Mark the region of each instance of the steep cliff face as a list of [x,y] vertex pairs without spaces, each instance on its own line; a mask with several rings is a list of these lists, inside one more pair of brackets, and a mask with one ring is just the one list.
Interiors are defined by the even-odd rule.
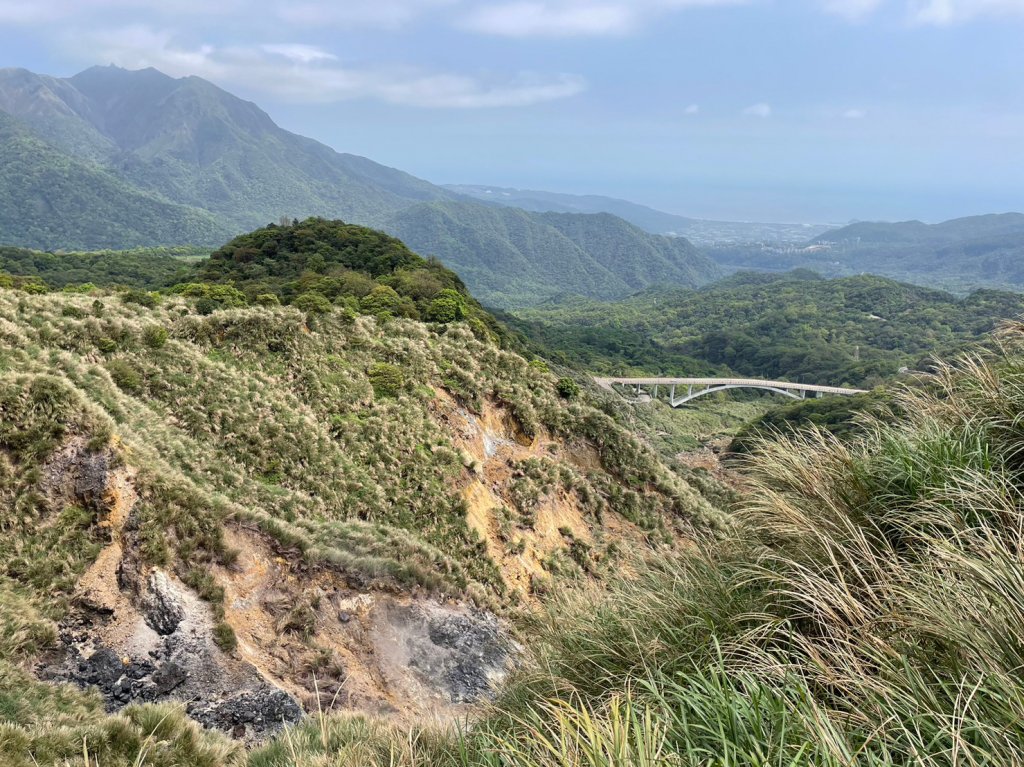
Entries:
[[[226,310],[203,316],[184,298],[168,298],[150,310],[112,295],[28,294],[0,290],[0,488],[4,502],[0,603],[26,605],[35,639],[0,649],[0,663],[31,670],[36,679],[97,688],[107,711],[138,702],[179,701],[198,722],[250,741],[310,712],[331,707],[387,713],[406,720],[463,715],[502,679],[518,647],[510,617],[564,582],[601,579],[632,555],[685,545],[698,530],[716,526],[721,514],[635,437],[598,409],[557,396],[554,376],[457,324],[446,326],[336,314],[311,318],[292,308]],[[61,688],[43,685],[41,697]]]

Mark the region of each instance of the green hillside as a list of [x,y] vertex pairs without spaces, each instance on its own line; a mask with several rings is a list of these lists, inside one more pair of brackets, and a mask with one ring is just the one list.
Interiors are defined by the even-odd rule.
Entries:
[[650,235],[622,220],[606,214],[590,215],[528,213],[515,209],[449,202],[425,204],[409,208],[392,217],[385,226],[419,253],[435,255],[460,274],[477,297],[490,306],[511,307],[535,304],[561,292],[607,298],[621,297],[652,284],[674,284],[697,287],[717,278],[719,270],[684,239]]
[[[6,765],[66,765],[83,758],[109,765],[239,764],[247,758],[241,744],[195,724],[259,742],[324,706],[376,712],[399,706],[410,717],[462,715],[508,673],[515,617],[561,587],[607,581],[629,553],[662,556],[725,524],[720,499],[729,495],[708,478],[692,484],[568,380],[504,347],[511,338],[474,300],[454,274],[380,232],[316,218],[241,235],[192,268],[187,280],[159,292],[89,288],[49,293],[36,277],[0,279],[0,527],[0,760]],[[110,255],[12,253],[5,262],[50,275],[96,266],[95,279],[119,278]],[[386,650],[389,636],[407,637],[408,649]]]
[[0,236],[5,244],[42,249],[54,247],[55,243],[69,249],[127,248],[158,243],[208,243],[222,241],[230,230],[207,212],[173,203],[133,187],[106,170],[57,151],[33,136],[12,117],[0,111]]
[[818,384],[869,386],[892,379],[901,367],[918,365],[923,358],[973,342],[993,328],[1002,319],[1012,319],[1024,313],[1024,296],[982,289],[964,298],[879,277],[865,276],[826,280],[812,273],[800,272],[786,275],[739,274],[701,290],[649,290],[619,302],[571,301],[518,311],[512,323],[568,360],[596,371],[642,371],[649,374],[698,375],[716,370],[758,377],[783,378]]
[[810,268],[829,276],[835,276],[868,272],[923,285],[964,293],[979,287],[1024,289],[1024,213],[1007,213],[962,218],[931,225],[916,221],[892,223],[878,222],[860,222],[821,234],[803,247],[762,245],[717,247],[709,250],[708,255],[727,270],[746,269],[784,271],[798,268]]

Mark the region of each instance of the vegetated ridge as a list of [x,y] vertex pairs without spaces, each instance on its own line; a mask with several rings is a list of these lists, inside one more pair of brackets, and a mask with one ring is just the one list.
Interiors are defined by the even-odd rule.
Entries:
[[880,222],[859,222],[821,234],[802,246],[758,245],[719,247],[707,252],[726,269],[787,270],[797,268],[810,268],[830,276],[867,272],[962,293],[981,287],[1024,289],[1024,213],[1004,213],[960,218],[932,225],[916,221],[892,223]]

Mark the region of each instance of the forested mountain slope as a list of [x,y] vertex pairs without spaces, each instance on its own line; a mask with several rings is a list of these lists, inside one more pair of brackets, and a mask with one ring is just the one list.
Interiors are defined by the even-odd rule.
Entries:
[[[63,80],[16,69],[0,69],[0,152],[1,243],[40,249],[122,249],[140,246],[219,245],[230,236],[270,222],[320,216],[386,229],[459,271],[481,299],[509,306],[534,302],[563,291],[602,297],[618,297],[659,280],[694,287],[716,277],[717,268],[694,251],[685,240],[665,242],[610,216],[571,216],[560,226],[540,215],[481,204],[402,172],[280,129],[264,111],[197,77],[172,78],[153,69],[130,71],[112,67],[95,67]],[[613,252],[604,243],[612,237],[616,244]]]
[[614,299],[654,284],[674,284],[695,287],[706,284],[720,275],[719,269],[683,238],[670,238],[649,234],[611,215],[531,214],[512,208],[487,207],[469,203],[451,202],[425,204],[409,208],[392,217],[385,226],[419,252],[436,255],[462,276],[481,300],[490,305],[504,307],[529,305],[563,292]]
[[14,118],[0,110],[0,234],[4,243],[38,248],[53,247],[56,242],[69,249],[97,249],[115,243],[123,249],[156,242],[209,242],[224,238],[230,230],[208,212],[172,202],[134,187],[108,170],[58,151],[36,138]]

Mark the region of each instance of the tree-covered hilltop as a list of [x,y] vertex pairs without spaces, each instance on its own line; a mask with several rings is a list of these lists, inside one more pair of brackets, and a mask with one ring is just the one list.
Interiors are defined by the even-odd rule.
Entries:
[[869,275],[827,280],[807,271],[781,275],[741,273],[702,290],[651,289],[619,302],[601,302],[579,299],[518,311],[511,323],[564,359],[600,372],[641,371],[651,374],[692,375],[718,370],[759,377],[786,378],[812,383],[869,387],[894,377],[902,366],[916,366],[923,357],[962,346],[986,334],[1002,319],[1012,319],[1024,313],[1024,296],[1012,293],[981,289],[964,298]]
[[319,314],[336,306],[350,313],[396,316],[440,322],[467,320],[480,332],[506,335],[502,326],[474,300],[458,276],[435,260],[425,259],[410,250],[403,242],[376,230],[339,221],[311,218],[285,225],[272,224],[232,240],[199,263],[191,280],[199,286],[179,285],[176,290],[201,294],[204,286],[222,284],[239,294],[240,303],[288,303]]

